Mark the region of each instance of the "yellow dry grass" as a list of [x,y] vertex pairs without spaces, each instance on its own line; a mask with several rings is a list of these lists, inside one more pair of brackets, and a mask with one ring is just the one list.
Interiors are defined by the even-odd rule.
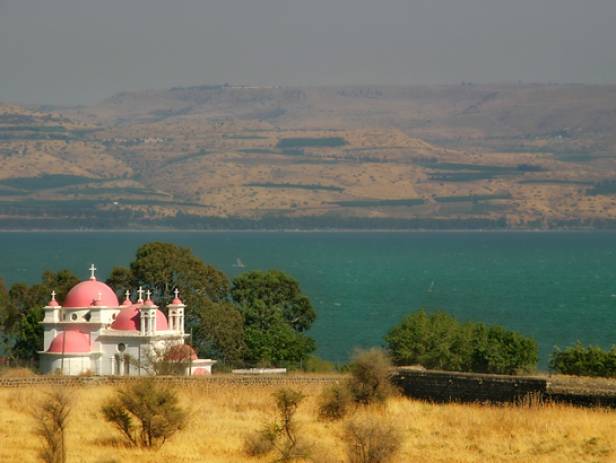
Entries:
[[[382,416],[399,426],[404,439],[403,448],[395,461],[402,462],[616,462],[616,444],[613,439],[616,412],[597,409],[581,409],[560,405],[533,406],[529,407],[466,405],[453,404],[445,405],[429,404],[399,397],[390,400],[386,408],[367,411]],[[114,392],[111,386],[94,386],[76,387],[69,390],[74,400],[67,441],[69,462],[97,463],[130,462],[140,463],[169,462],[179,463],[264,462],[272,458],[248,458],[242,450],[244,436],[271,418],[273,387],[214,385],[205,383],[197,386],[184,386],[179,390],[183,404],[191,408],[191,421],[187,429],[174,437],[158,451],[126,448],[118,443],[116,432],[101,419],[100,405]],[[15,389],[0,389],[0,462],[36,462],[38,441],[32,430],[34,421],[25,411],[44,395],[43,386]],[[317,420],[315,414],[319,385],[296,386],[308,396],[297,414],[304,436],[315,444],[315,448],[322,456],[317,461],[344,462],[344,445],[341,440],[344,423],[324,423]]]

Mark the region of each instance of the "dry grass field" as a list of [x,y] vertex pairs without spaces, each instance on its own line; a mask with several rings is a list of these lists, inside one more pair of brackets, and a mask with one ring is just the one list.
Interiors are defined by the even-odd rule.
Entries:
[[[614,439],[616,412],[598,409],[581,409],[560,405],[517,406],[445,405],[430,404],[398,397],[390,400],[385,408],[362,411],[392,422],[398,427],[403,437],[402,451],[394,461],[403,462],[616,462],[616,443]],[[189,426],[156,451],[127,448],[120,444],[115,430],[101,419],[100,406],[113,392],[112,386],[83,386],[68,389],[74,401],[69,426],[67,445],[69,462],[98,463],[129,462],[139,463],[170,462],[178,463],[199,462],[217,463],[228,462],[265,462],[273,458],[250,458],[243,453],[243,438],[272,417],[274,387],[256,386],[234,386],[204,383],[179,389],[182,403],[192,411]],[[39,442],[33,432],[34,420],[26,411],[44,395],[46,389],[41,386],[15,389],[0,389],[0,462],[36,462]],[[317,399],[321,386],[313,385],[297,386],[307,397],[299,408],[298,417],[303,436],[314,444],[315,462],[346,462],[342,438],[344,423],[319,422],[316,417]]]

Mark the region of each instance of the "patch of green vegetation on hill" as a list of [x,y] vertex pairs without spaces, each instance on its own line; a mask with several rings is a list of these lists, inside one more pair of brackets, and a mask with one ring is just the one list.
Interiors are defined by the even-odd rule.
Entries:
[[358,208],[384,206],[382,207],[403,206],[416,206],[424,204],[426,200],[419,198],[413,198],[409,199],[388,199],[372,200],[368,199],[364,200],[347,200],[330,202],[343,207],[356,207]]
[[247,183],[245,186],[261,188],[288,189],[318,190],[331,191],[341,192],[345,189],[340,187],[330,185],[312,184],[304,184],[282,183],[273,183],[265,182],[263,183]]
[[179,156],[169,160],[164,163],[163,166],[167,166],[180,163],[187,161],[192,160],[209,155],[212,152],[205,149],[202,149],[197,152]]
[[541,166],[530,164],[520,164],[512,166],[493,165],[471,164],[440,162],[425,162],[417,164],[423,167],[438,171],[435,173],[429,173],[430,180],[445,182],[462,182],[491,179],[502,176],[520,175],[529,172],[541,172],[546,170]]
[[137,195],[160,196],[168,196],[170,195],[148,189],[136,187],[125,187],[113,188],[71,188],[63,189],[61,193],[70,194],[85,195],[89,196],[94,195],[108,194],[119,195],[130,195],[134,194]]
[[299,137],[297,138],[284,138],[279,140],[277,144],[277,148],[282,149],[314,147],[339,147],[344,146],[348,143],[344,138],[340,137],[305,138]]
[[251,154],[281,154],[269,148],[246,148],[244,149],[240,149],[239,152]]
[[2,185],[30,191],[43,190],[63,187],[100,181],[100,179],[97,179],[88,177],[62,174],[49,174],[37,177],[14,177],[0,181],[0,185]]
[[517,182],[520,184],[544,184],[567,185],[593,185],[593,182],[589,181],[578,180],[562,179],[524,179]]
[[8,126],[0,127],[0,131],[21,131],[44,132],[66,132],[66,127],[55,125],[57,126],[32,125],[17,125],[15,126]]
[[511,193],[497,193],[495,194],[473,195],[451,196],[445,196],[433,198],[438,202],[441,203],[469,202],[475,202],[495,200],[504,200],[511,199]]
[[587,194],[591,196],[600,195],[611,195],[616,194],[616,180],[606,180],[608,181],[603,181],[595,184],[591,189],[587,190]]
[[263,139],[267,139],[267,137],[262,136],[258,135],[234,134],[223,134],[223,139],[231,139],[244,140]]

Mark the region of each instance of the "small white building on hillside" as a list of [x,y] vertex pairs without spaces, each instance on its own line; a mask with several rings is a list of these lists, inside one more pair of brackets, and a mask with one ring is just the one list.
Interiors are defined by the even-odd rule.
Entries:
[[128,290],[125,299],[121,305],[114,291],[106,284],[95,279],[96,268],[91,265],[89,279],[78,284],[69,291],[62,305],[57,302],[53,291],[50,301],[44,309],[45,315],[42,324],[44,328],[44,348],[40,353],[40,370],[45,373],[61,373],[67,375],[93,374],[98,375],[148,375],[153,373],[155,364],[161,361],[174,362],[188,375],[209,375],[214,361],[210,359],[198,359],[196,353],[185,341],[188,336],[184,331],[185,307],[176,288],[174,300],[167,307],[167,316],[153,303],[149,290],[144,301],[142,287],[137,291],[138,299],[132,303]]

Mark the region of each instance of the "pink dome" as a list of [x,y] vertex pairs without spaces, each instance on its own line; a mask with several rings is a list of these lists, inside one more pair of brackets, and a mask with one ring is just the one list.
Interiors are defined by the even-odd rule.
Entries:
[[66,330],[65,332],[61,332],[53,339],[47,352],[56,353],[86,353],[90,352],[90,340],[88,335],[82,332],[75,330]]
[[192,375],[195,376],[204,376],[208,375],[208,373],[206,369],[204,368],[199,367],[199,368],[194,369]]
[[[140,331],[140,316],[139,305],[133,305],[124,308],[120,311],[111,325],[111,328],[116,330],[131,331]],[[165,315],[161,311],[157,309],[156,314],[156,330],[168,330],[168,325]]]
[[[63,308],[77,308],[88,307],[92,305],[114,307],[119,307],[119,302],[115,293],[109,286],[102,282],[93,279],[81,282],[72,288],[68,293],[64,301]],[[100,295],[100,301],[98,299]]]

